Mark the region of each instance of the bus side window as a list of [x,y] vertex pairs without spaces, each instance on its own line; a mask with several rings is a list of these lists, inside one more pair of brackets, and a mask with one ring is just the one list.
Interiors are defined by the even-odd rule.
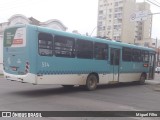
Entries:
[[93,59],[93,42],[84,40],[78,39],[76,43],[77,58],[89,59]]
[[132,61],[132,49],[130,48],[124,47],[122,51],[122,60],[125,61],[129,61],[127,62]]
[[147,51],[143,50],[141,51],[142,61],[143,62],[148,62],[149,60],[149,53]]
[[108,48],[107,44],[101,43],[96,42],[94,45],[94,55],[95,59],[100,60],[107,60],[108,58]]
[[132,49],[132,61],[137,62],[141,62],[141,50],[136,49]]
[[149,52],[145,51],[144,60],[144,62],[148,62],[149,60]]
[[44,56],[52,56],[53,54],[53,36],[51,34],[45,33],[39,33],[38,38],[38,47],[39,55]]
[[75,42],[74,38],[72,38],[64,36],[55,36],[54,39],[54,43],[55,41],[54,46],[55,56],[58,57],[63,57],[74,58],[75,56]]

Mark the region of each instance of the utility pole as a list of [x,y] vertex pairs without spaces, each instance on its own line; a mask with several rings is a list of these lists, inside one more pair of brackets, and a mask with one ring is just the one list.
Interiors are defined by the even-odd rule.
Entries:
[[157,55],[156,64],[158,67],[159,65],[159,50],[158,43],[158,39],[156,37],[156,42],[155,47]]
[[157,49],[157,39],[156,37],[155,49]]

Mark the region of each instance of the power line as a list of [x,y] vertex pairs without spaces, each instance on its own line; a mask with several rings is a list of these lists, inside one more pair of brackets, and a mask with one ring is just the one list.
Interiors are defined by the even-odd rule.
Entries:
[[159,2],[155,0],[152,1],[154,1],[159,4],[160,4],[160,2]]
[[149,2],[158,7],[160,7],[160,6],[155,3],[150,1],[151,0],[146,0]]

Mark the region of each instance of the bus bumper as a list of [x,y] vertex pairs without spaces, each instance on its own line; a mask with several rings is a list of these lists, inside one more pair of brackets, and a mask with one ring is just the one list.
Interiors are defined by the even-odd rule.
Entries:
[[29,73],[25,75],[15,75],[4,72],[3,71],[4,75],[4,78],[8,80],[21,82],[24,83],[28,83],[37,84],[36,80],[36,76],[33,74]]

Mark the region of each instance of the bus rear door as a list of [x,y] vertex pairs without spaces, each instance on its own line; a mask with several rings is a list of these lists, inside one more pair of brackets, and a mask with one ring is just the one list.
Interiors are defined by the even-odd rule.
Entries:
[[155,67],[155,54],[151,53],[149,56],[149,72],[148,79],[154,79],[154,75]]
[[119,76],[120,62],[120,55],[121,57],[120,53],[120,49],[116,48],[110,48],[110,64],[111,70],[110,68],[111,72],[112,76],[111,74],[111,80],[114,82],[118,82],[119,80]]

